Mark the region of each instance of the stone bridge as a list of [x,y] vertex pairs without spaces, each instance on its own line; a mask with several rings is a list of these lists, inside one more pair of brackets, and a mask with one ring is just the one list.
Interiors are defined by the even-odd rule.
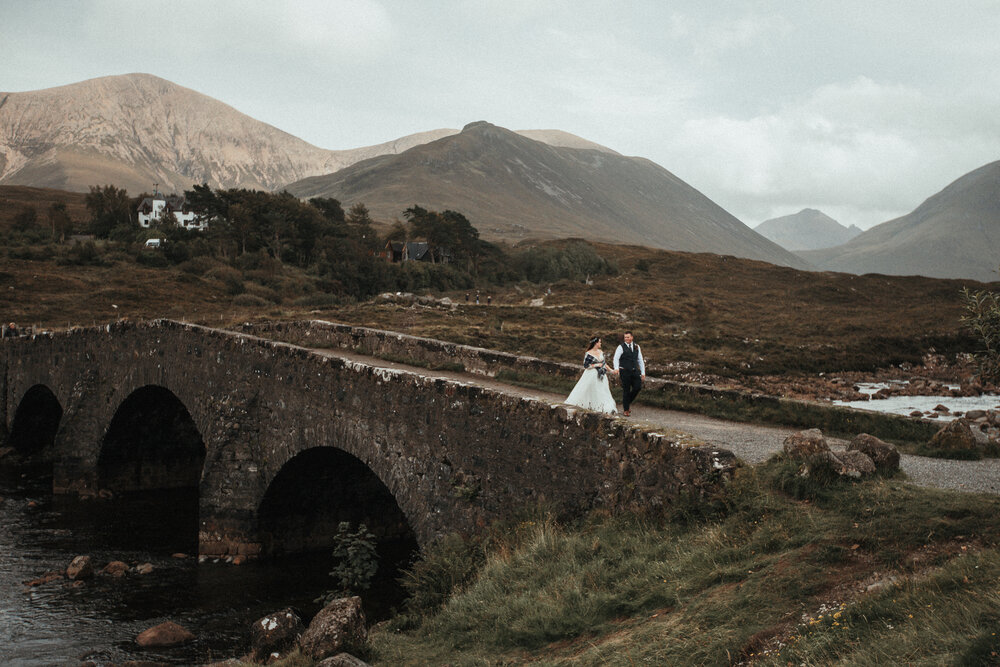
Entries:
[[667,435],[645,431],[628,422],[450,380],[347,361],[319,351],[242,334],[169,321],[118,324],[2,340],[0,353],[0,436],[7,446],[1,462],[37,466],[51,472],[54,493],[93,498],[189,488],[196,493],[198,550],[202,555],[258,555],[326,547],[339,521],[365,522],[379,537],[409,539],[421,546],[448,532],[468,532],[527,508],[542,506],[566,514],[592,509],[657,511],[684,493],[699,495],[720,484],[732,455],[707,448],[684,448]]

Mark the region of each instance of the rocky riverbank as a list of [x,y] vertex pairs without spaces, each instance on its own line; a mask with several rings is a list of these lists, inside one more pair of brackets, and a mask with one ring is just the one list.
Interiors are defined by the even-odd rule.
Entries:
[[[726,388],[735,388],[770,395],[803,400],[857,401],[876,400],[897,396],[920,396],[967,397],[998,392],[998,386],[983,383],[978,380],[974,361],[966,355],[950,360],[939,354],[927,354],[920,365],[907,364],[868,372],[845,372],[796,377],[787,375],[767,376],[743,376],[735,379],[700,375],[696,381]],[[861,391],[865,385],[885,385],[872,393]]]

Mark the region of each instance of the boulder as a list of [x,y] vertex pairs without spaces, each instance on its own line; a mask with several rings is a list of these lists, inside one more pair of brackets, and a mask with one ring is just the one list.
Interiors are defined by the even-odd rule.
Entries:
[[991,444],[991,432],[996,432],[996,429],[991,428],[989,424],[985,422],[971,421],[964,418],[962,419],[968,423],[971,432],[979,448],[985,448]]
[[876,467],[872,459],[866,454],[860,451],[854,450],[850,450],[835,454],[835,458],[840,462],[840,466],[837,472],[841,475],[856,478],[867,476],[875,473]]
[[802,477],[823,479],[831,477],[831,473],[838,473],[842,467],[842,462],[831,451],[827,450],[803,458],[800,466],[798,470],[798,475]]
[[290,608],[286,608],[265,616],[253,623],[251,627],[251,648],[253,659],[258,662],[265,662],[272,653],[284,654],[295,646],[299,638],[305,630],[305,626],[297,613]]
[[368,663],[346,652],[340,653],[334,656],[327,658],[316,664],[316,667],[370,667]]
[[135,569],[136,573],[144,575],[149,574],[153,571],[154,567],[151,563],[147,562],[136,566]]
[[819,429],[809,429],[792,434],[783,441],[783,449],[786,454],[795,459],[802,459],[807,458],[813,455],[829,451],[829,447],[822,433]]
[[76,556],[67,568],[66,573],[67,578],[74,580],[80,579],[81,580],[93,577],[94,571],[91,558],[88,556]]
[[858,451],[867,455],[873,462],[877,470],[883,473],[891,473],[899,469],[900,456],[898,450],[893,446],[872,435],[863,433],[854,437],[846,449],[850,451]]
[[130,567],[127,564],[121,561],[111,561],[101,571],[103,574],[115,577],[123,577]]
[[140,646],[145,648],[152,647],[166,647],[179,645],[195,639],[195,635],[183,627],[171,621],[167,621],[158,625],[145,630],[136,637],[136,643]]
[[961,418],[948,423],[939,430],[931,439],[927,445],[931,448],[941,450],[961,451],[966,450],[975,450],[977,446],[976,440],[967,422]]
[[333,601],[317,613],[300,640],[299,645],[302,653],[317,661],[340,653],[347,649],[363,646],[367,641],[367,630],[365,617],[361,607],[361,598],[356,596],[349,598],[340,598]]
[[965,413],[965,417],[970,420],[977,420],[984,419],[988,416],[985,410],[974,409],[976,410],[970,410]]

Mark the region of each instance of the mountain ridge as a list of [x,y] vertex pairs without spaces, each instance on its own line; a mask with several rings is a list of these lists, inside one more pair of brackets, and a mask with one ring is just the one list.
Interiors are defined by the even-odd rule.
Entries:
[[756,233],[674,174],[645,158],[628,157],[591,148],[574,148],[545,144],[482,120],[466,125],[460,133],[414,147],[397,155],[386,155],[359,162],[333,174],[311,177],[285,187],[297,197],[335,197],[347,204],[363,201],[375,217],[391,219],[413,204],[439,210],[450,209],[461,211],[489,238],[508,241],[579,236],[593,240],[640,244],[669,249],[740,256],[805,269],[809,264]]
[[[273,190],[301,178],[333,172],[364,159],[395,153],[460,131],[450,127],[411,134],[370,146],[336,150],[319,148],[276,127],[249,117],[221,101],[151,74],[135,73],[96,78],[51,88],[22,92],[0,92],[0,184],[33,186],[85,192],[93,185],[110,183],[134,192],[146,191],[156,182],[165,190],[179,192],[203,181],[214,187],[240,187]],[[525,130],[544,141],[609,149],[559,130]]]
[[910,213],[872,227],[845,244],[828,249],[799,252],[800,256],[824,269],[862,274],[919,275],[942,278],[963,278],[989,282],[997,279],[997,268],[1000,245],[1000,162],[995,160],[960,177],[922,203]]

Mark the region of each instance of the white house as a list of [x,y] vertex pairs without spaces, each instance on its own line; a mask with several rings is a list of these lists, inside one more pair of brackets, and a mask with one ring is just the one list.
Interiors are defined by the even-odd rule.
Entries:
[[196,213],[188,209],[184,197],[176,195],[166,196],[158,193],[150,197],[143,198],[138,207],[138,221],[141,227],[147,228],[161,217],[164,210],[173,213],[177,225],[186,229],[197,230],[205,230],[209,223],[205,220],[199,220]]

